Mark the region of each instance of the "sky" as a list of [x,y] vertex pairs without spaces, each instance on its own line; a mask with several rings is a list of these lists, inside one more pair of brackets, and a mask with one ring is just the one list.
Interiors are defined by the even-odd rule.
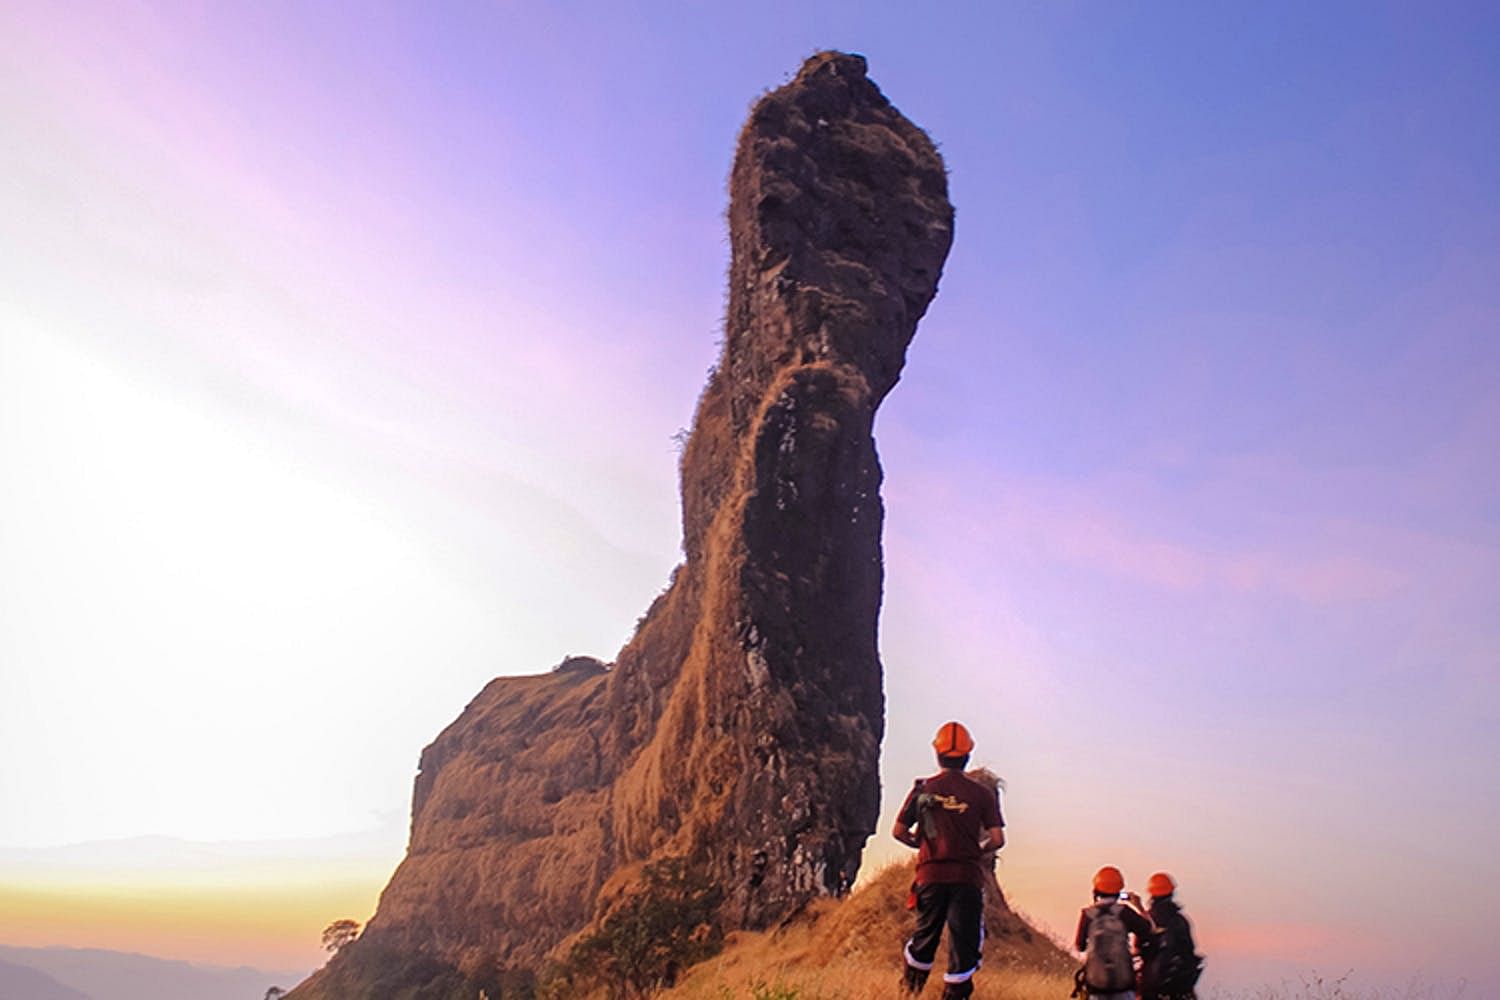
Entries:
[[1500,118],[1500,12],[1484,4],[938,4],[758,4],[133,5],[17,1],[0,6],[0,924],[0,943],[113,947],[221,964],[312,968],[323,923],[366,916],[402,852],[417,754],[492,676],[543,671],[570,654],[613,655],[679,558],[675,443],[715,356],[727,259],[724,181],[750,103],[821,47],[861,52],[885,93],[940,144],[957,210],[956,246],[876,432],[886,479],[884,807],[871,862],[901,856],[884,833],[940,722],[961,717],[1008,786],[1002,883],[1019,909],[1066,933],[1099,865],[1119,864],[1133,886],[1170,869],[1221,987],[1355,970],[1355,981],[1448,985],[1500,976],[1500,958],[1483,938],[1500,812]]

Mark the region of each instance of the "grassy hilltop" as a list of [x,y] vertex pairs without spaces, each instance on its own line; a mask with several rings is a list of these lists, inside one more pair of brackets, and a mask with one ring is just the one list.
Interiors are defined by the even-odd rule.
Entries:
[[[661,994],[663,1000],[872,1000],[899,997],[897,986],[903,966],[900,948],[912,929],[913,917],[904,905],[914,869],[910,863],[889,865],[845,899],[820,901],[776,931],[731,933],[721,954],[689,970],[677,986]],[[1030,1000],[1034,998],[1066,998],[1072,990],[1072,975],[1077,964],[1056,944],[1017,915],[998,906],[987,906],[984,966],[976,979],[976,996],[989,1000]],[[926,992],[936,997],[941,991],[941,972],[947,962],[945,946],[937,955],[934,974]]]

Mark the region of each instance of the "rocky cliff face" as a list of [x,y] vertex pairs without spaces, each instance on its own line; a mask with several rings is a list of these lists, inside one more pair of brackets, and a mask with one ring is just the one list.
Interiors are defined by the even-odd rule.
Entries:
[[876,635],[882,584],[880,471],[871,431],[875,410],[899,377],[908,344],[935,291],[954,228],[944,168],[932,142],[883,98],[859,56],[823,52],[755,106],[741,135],[730,186],[732,258],[723,354],[703,393],[680,466],[685,560],[612,664],[573,658],[546,675],[496,678],[424,752],[415,788],[410,846],[362,939],[292,995],[296,998],[394,996],[399,984],[495,966],[533,969],[632,887],[646,861],[680,857],[723,890],[721,917],[727,926],[764,927],[853,878],[879,812],[878,755],[884,708]]

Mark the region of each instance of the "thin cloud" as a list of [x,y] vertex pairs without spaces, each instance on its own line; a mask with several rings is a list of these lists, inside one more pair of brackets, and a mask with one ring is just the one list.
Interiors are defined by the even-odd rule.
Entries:
[[1090,573],[1099,573],[1152,588],[1182,593],[1219,593],[1281,596],[1312,604],[1370,601],[1391,596],[1411,582],[1409,569],[1365,554],[1369,548],[1334,546],[1321,550],[1305,536],[1320,534],[1315,524],[1300,525],[1294,534],[1253,545],[1224,540],[1193,543],[1161,534],[1100,499],[1101,492],[1088,483],[1010,481],[967,491],[943,490],[940,497],[925,484],[943,475],[935,469],[893,485],[899,499],[920,507],[944,507],[944,523],[963,525],[956,533],[967,539],[970,552],[1031,552]]

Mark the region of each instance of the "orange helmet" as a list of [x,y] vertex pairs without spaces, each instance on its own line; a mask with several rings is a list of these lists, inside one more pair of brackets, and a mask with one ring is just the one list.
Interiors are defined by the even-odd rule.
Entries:
[[1175,890],[1175,882],[1169,874],[1164,872],[1157,872],[1150,877],[1147,884],[1147,892],[1152,898],[1170,896]]
[[1093,878],[1093,890],[1098,893],[1105,894],[1120,894],[1124,889],[1125,884],[1123,875],[1118,868],[1111,866],[1105,866],[1098,870]]
[[932,744],[939,756],[950,757],[966,756],[972,752],[975,744],[968,730],[958,721],[951,721],[943,724],[937,732]]

